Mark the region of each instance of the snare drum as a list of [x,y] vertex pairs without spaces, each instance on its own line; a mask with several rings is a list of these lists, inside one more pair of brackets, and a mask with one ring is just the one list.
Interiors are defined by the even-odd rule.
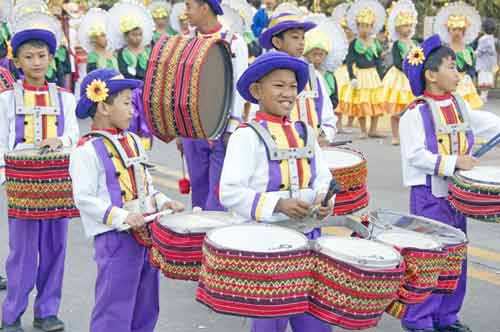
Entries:
[[164,36],[156,43],[150,58],[145,79],[143,98],[145,112],[153,133],[167,143],[177,136],[205,139],[216,139],[223,133],[228,123],[233,90],[233,72],[231,58],[231,52],[227,43],[221,39],[211,38],[187,38],[183,36],[168,37]]
[[311,275],[313,259],[308,244],[308,240],[304,235],[293,230],[277,226],[263,224],[233,225],[208,232],[203,248],[203,262],[196,296],[197,300],[217,312],[242,316],[267,318],[292,315],[305,313],[308,308],[308,295],[312,282]]
[[11,151],[4,155],[5,163],[6,189],[8,199],[8,216],[11,218],[37,220],[42,219],[52,219],[68,217],[78,217],[79,213],[74,204],[71,179],[69,173],[69,165],[70,149],[65,148],[58,152],[51,152],[41,155],[39,149],[31,149]]
[[348,329],[364,329],[376,326],[385,309],[396,299],[405,271],[401,256],[398,251],[389,246],[369,240],[353,238],[344,238],[329,236],[318,238],[315,247],[315,266],[313,272],[313,286],[311,290],[309,312],[318,318],[329,323]]
[[447,258],[439,277],[437,285],[433,292],[438,293],[453,293],[457,287],[463,264],[467,256],[467,246],[468,240],[465,234],[461,230],[438,221],[418,216],[409,215],[387,210],[377,210],[371,214],[382,223],[388,225],[419,233],[430,235],[440,242],[443,247],[447,250]]
[[447,252],[436,239],[429,235],[396,229],[382,232],[375,236],[376,240],[394,247],[399,250],[405,261],[406,269],[404,281],[398,292],[398,298],[386,311],[397,318],[401,318],[405,314],[407,304],[415,304],[424,302],[436,287],[438,280],[447,258]]
[[213,229],[230,225],[244,223],[245,219],[231,213],[210,211],[201,211],[203,212],[183,213],[165,216],[151,224],[152,241],[153,245],[150,251],[150,261],[152,265],[160,269],[166,277],[174,279],[187,280],[198,280],[200,268],[202,260],[202,247],[205,236],[207,232]]
[[366,186],[367,172],[367,162],[362,153],[351,148],[343,147],[322,148],[322,156],[329,168],[333,176],[341,188],[341,192],[336,195],[334,211],[333,212],[334,215],[342,215],[351,214],[367,206],[369,201],[369,197]]
[[450,194],[449,199],[453,208],[466,216],[476,219],[491,222],[500,222],[500,167],[486,166],[476,166],[472,170],[464,171],[457,171],[449,187]]

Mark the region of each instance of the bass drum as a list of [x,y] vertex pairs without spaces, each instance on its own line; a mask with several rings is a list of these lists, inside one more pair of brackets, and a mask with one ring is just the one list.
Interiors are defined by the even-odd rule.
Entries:
[[189,138],[208,139],[216,139],[220,137],[226,128],[229,119],[233,90],[233,72],[230,47],[224,40],[213,38],[188,38],[180,36],[170,37],[164,36],[155,45],[150,58],[146,75],[143,96],[144,109],[150,126],[156,136],[167,143],[178,136]]

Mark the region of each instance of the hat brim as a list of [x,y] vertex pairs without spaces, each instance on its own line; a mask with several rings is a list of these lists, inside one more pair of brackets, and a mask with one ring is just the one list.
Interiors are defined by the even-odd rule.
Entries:
[[[129,79],[112,79],[106,81],[106,87],[109,89],[108,94],[113,94],[126,89],[131,89],[142,88],[143,82],[139,80]],[[76,116],[80,119],[84,119],[90,116],[89,112],[90,108],[94,105],[94,102],[89,99],[85,96],[80,98],[76,107]]]
[[254,98],[250,92],[250,86],[274,70],[286,69],[294,71],[297,79],[298,87],[298,94],[302,91],[307,83],[309,78],[309,69],[307,64],[301,60],[287,56],[274,56],[257,63],[258,59],[244,72],[238,81],[237,88],[241,96],[246,100],[255,104],[259,104],[258,100]]
[[[424,67],[425,61],[419,65],[411,65],[406,57],[403,63],[403,70],[408,79],[409,80],[412,92],[416,96],[421,96],[425,90],[425,86]],[[426,39],[420,46],[423,50],[425,58],[426,60],[432,52],[442,46],[441,38],[436,34]]]
[[271,28],[266,29],[259,38],[259,42],[262,47],[266,49],[273,49],[274,47],[272,43],[272,38],[276,35],[284,31],[292,29],[302,29],[306,32],[316,27],[316,24],[312,22],[285,21],[278,24]]
[[24,44],[32,40],[40,40],[44,42],[48,45],[49,51],[50,54],[54,55],[56,51],[57,47],[57,42],[56,37],[54,33],[48,30],[40,29],[28,29],[15,33],[11,40],[11,45],[14,55],[16,55],[19,48]]

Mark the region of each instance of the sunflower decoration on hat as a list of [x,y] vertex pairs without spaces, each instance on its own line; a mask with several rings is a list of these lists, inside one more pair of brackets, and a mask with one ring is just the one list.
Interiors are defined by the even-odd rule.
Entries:
[[344,31],[340,25],[332,19],[321,14],[312,14],[304,18],[305,20],[316,24],[315,28],[305,33],[305,42],[304,55],[316,48],[326,51],[327,55],[322,65],[322,70],[333,72],[337,68],[341,66],[346,56],[347,56],[349,44]]
[[481,26],[481,18],[477,10],[472,6],[461,1],[459,2],[451,3],[441,8],[437,14],[434,25],[434,31],[439,34],[444,43],[451,43],[449,31],[451,29],[459,28],[464,29],[464,41],[466,45],[473,42],[480,32]]
[[416,28],[418,14],[414,4],[411,0],[401,0],[392,4],[394,4],[389,12],[389,16],[387,20],[387,29],[389,34],[389,38],[393,41],[400,39],[400,36],[398,32],[398,27],[409,25],[412,27],[412,31],[409,37],[410,39],[414,36]]
[[180,34],[183,33],[183,26],[188,19],[186,15],[186,6],[184,2],[178,2],[180,3],[175,3],[172,7],[172,9],[171,14],[169,19],[170,23],[170,25],[176,32]]
[[125,34],[135,29],[140,28],[143,32],[142,46],[148,45],[152,39],[154,28],[154,22],[150,12],[149,12],[145,6],[137,2],[127,1],[121,1],[114,5],[109,11],[109,24],[110,28],[109,33],[109,39],[114,46],[119,49],[127,45]]
[[[91,8],[82,18],[78,32],[78,36],[80,44],[85,51],[89,53],[95,50],[94,42],[93,41],[96,37],[103,36],[107,36],[110,30],[109,21],[109,16],[107,12],[99,8]],[[114,50],[112,44],[108,39],[108,50]]]
[[88,99],[95,103],[98,103],[103,102],[108,98],[109,94],[109,90],[106,85],[102,80],[96,79],[91,82],[91,84],[87,86],[86,91],[86,95]]
[[350,7],[347,13],[347,22],[350,29],[356,34],[358,34],[358,24],[367,24],[372,26],[372,34],[375,34],[381,31],[385,23],[386,17],[386,13],[385,9],[378,1],[374,0],[356,0]]

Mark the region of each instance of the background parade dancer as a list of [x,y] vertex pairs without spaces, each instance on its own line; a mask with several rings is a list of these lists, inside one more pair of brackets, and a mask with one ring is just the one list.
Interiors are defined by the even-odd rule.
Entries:
[[169,18],[172,8],[171,4],[164,1],[153,1],[148,7],[148,8],[155,23],[155,29],[153,33],[152,44],[156,43],[163,35],[170,36],[177,35],[177,32],[170,26],[169,22]]

